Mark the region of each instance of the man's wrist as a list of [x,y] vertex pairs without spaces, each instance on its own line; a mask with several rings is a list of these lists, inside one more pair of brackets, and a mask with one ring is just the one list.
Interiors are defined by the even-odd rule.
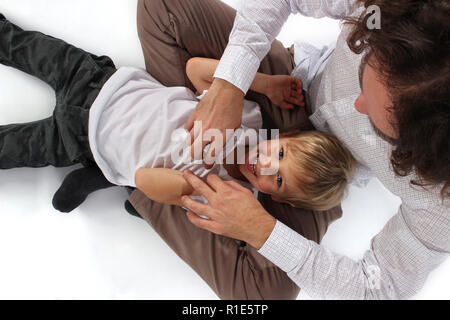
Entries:
[[265,213],[266,215],[260,223],[258,224],[254,234],[251,240],[247,241],[247,243],[258,250],[262,247],[270,236],[276,224],[276,219],[266,212]]
[[214,78],[213,81],[212,86],[217,89],[222,91],[223,90],[229,92],[231,92],[235,95],[243,98],[245,95],[243,91],[237,87],[232,83],[226,80],[219,78]]
[[253,50],[249,49],[244,46],[228,45],[225,50],[222,56],[218,66],[213,77],[224,79],[232,83],[237,87],[245,94],[246,94],[256,74],[260,64],[260,60]]

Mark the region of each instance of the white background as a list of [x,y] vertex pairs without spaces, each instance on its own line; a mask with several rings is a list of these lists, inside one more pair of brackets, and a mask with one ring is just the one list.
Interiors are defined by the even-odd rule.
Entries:
[[[40,169],[17,169],[0,171],[0,298],[79,299],[218,299],[212,290],[182,261],[176,256],[144,221],[128,215],[123,208],[123,201],[128,197],[124,189],[116,188],[98,192],[90,196],[82,206],[71,214],[62,214],[52,208],[51,199],[65,175],[75,168],[58,169],[49,167]],[[136,0],[0,0],[0,11],[9,19],[23,28],[42,31],[99,55],[110,55],[118,66],[145,67],[136,30]],[[396,212],[400,202],[398,198],[390,194],[377,180],[373,180],[365,189],[351,188],[349,196],[343,203],[344,217],[330,227],[323,241],[323,245],[357,260],[370,247],[370,240]],[[55,101],[54,94],[50,87],[36,79],[20,72],[0,65],[0,124],[38,120],[51,115]],[[335,40],[339,31],[338,22],[325,19],[317,20],[296,16],[290,18],[279,37],[287,47],[298,38],[321,46]],[[431,274],[425,286],[415,298],[420,299],[449,299],[450,261],[447,261]],[[233,5],[239,5],[239,0],[226,0]],[[309,299],[302,291],[298,299]]]

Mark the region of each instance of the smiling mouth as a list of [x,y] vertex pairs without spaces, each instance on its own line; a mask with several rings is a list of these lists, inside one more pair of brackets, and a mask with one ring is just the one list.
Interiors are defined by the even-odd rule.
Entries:
[[257,175],[256,164],[259,158],[259,151],[258,149],[256,158],[256,162],[255,164],[251,164],[250,161],[247,163],[247,167],[248,171],[249,171],[256,177]]
[[247,165],[247,169],[255,176],[256,176],[256,166],[257,165],[248,163]]

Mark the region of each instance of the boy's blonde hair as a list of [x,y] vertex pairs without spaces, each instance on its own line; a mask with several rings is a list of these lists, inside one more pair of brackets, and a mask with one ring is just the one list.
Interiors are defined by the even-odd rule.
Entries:
[[318,131],[307,131],[288,138],[287,147],[289,151],[290,167],[296,186],[301,192],[294,195],[290,195],[283,199],[296,207],[322,211],[330,209],[340,204],[346,192],[347,186],[353,176],[356,165],[356,161],[351,154],[336,137],[330,134]]

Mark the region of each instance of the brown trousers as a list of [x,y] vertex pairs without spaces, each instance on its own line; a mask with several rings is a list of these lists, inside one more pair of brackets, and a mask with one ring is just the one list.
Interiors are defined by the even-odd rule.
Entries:
[[[243,242],[214,234],[196,227],[190,223],[185,214],[185,210],[179,207],[161,204],[150,200],[141,192],[137,190],[130,196],[130,201],[139,213],[178,255],[202,277],[221,299],[296,299],[300,289],[283,271],[261,255],[252,247]],[[139,0],[137,21],[139,35],[144,53],[147,71],[166,86],[184,86],[194,89],[185,72],[186,61],[192,57],[204,57],[220,59],[225,48],[234,22],[236,11],[219,0]],[[324,213],[294,208],[272,201],[268,195],[260,194],[259,199],[267,211],[279,220],[309,239],[320,242],[330,223],[340,217],[342,213],[340,206]],[[264,96],[251,92],[245,98],[258,102],[262,111],[265,129],[278,128],[282,131],[288,131],[298,128],[305,130],[312,129],[303,107],[293,110],[283,110],[275,106]],[[280,42],[275,41],[268,56],[263,60],[259,71],[268,74],[290,74],[294,67],[292,52],[282,46]]]

